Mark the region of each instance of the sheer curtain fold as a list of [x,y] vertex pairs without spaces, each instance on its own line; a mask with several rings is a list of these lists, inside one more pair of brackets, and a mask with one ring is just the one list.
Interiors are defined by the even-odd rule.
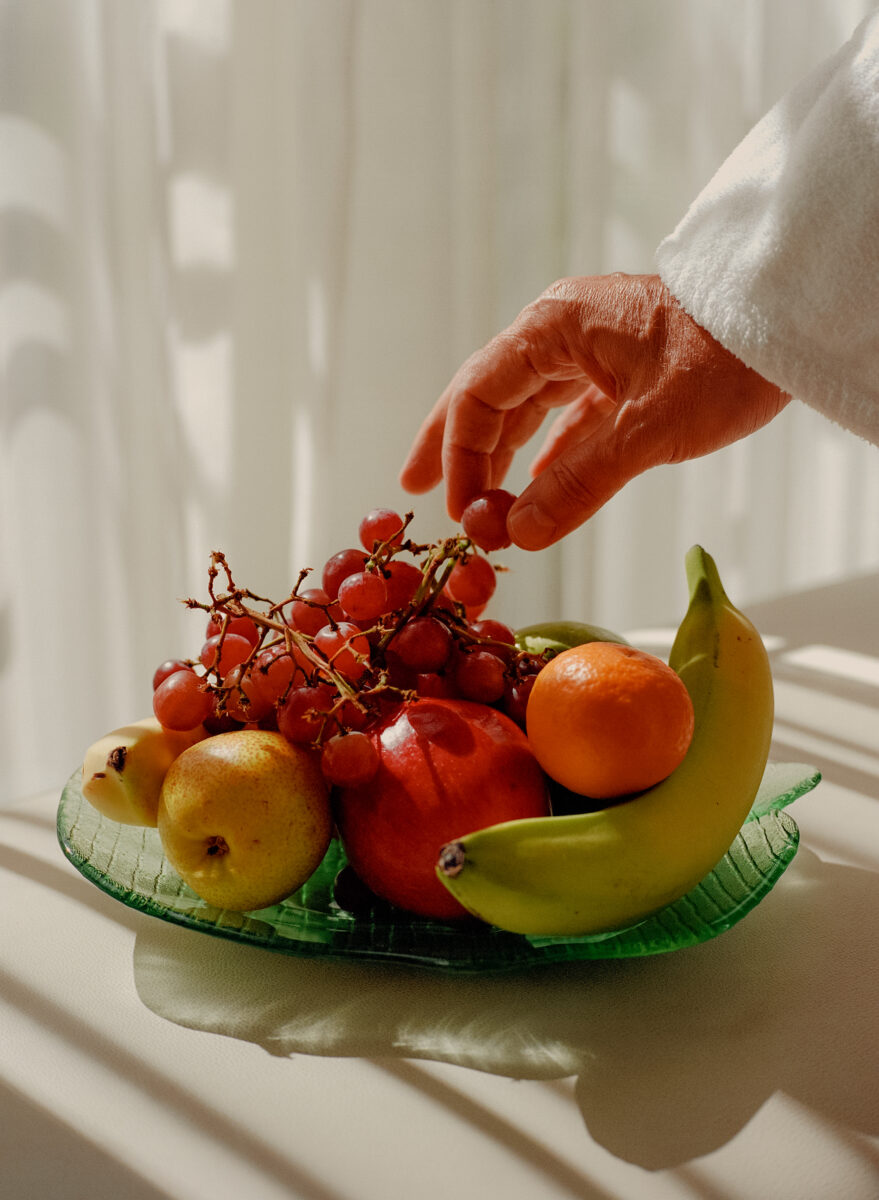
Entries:
[[[225,549],[240,583],[280,596],[299,572],[353,541],[359,516],[377,503],[414,507],[419,535],[437,538],[450,530],[439,493],[413,500],[398,489],[396,473],[417,425],[458,364],[560,274],[653,270],[652,251],[728,151],[785,87],[843,42],[870,5],[852,0],[669,0],[478,0],[131,0],[0,0],[0,752],[0,802],[62,782],[94,736],[149,711],[152,668],[165,657],[196,653],[202,626],[178,601],[204,592],[209,551]],[[538,558],[511,550],[493,611],[515,624],[563,614],[621,628],[674,622],[683,602],[682,553],[695,540],[712,549],[742,602],[866,569],[879,563],[879,487],[874,450],[795,404],[758,436],[709,459],[639,478],[585,528]],[[513,469],[512,486],[527,482],[527,451]]]

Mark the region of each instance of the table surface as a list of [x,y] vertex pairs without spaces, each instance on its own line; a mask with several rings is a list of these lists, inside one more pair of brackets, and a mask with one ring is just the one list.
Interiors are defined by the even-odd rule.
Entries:
[[[712,942],[663,956],[544,969],[510,976],[455,977],[424,970],[289,957],[205,936],[132,911],[92,886],[63,858],[54,833],[59,789],[0,811],[0,1194],[6,1200],[287,1198],[311,1200],[469,1200],[476,1197],[751,1200],[876,1199],[879,1184],[879,575],[870,575],[750,608],[774,659],[777,710],[773,760],[814,763],[824,780],[789,810],[802,831],[799,853],[774,890],[743,922]],[[640,634],[644,648],[661,648],[663,631]]]

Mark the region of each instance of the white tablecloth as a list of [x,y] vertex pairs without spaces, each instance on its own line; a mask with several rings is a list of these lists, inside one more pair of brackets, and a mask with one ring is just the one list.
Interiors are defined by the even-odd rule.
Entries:
[[870,576],[750,609],[772,651],[777,691],[776,760],[815,763],[825,779],[789,810],[801,828],[801,850],[775,889],[743,922],[713,941],[671,955],[466,979],[420,970],[281,956],[182,929],[130,910],[97,890],[64,860],[54,834],[59,789],[0,811],[0,1195],[5,1200],[154,1200],[159,1199],[454,1200],[539,1198],[873,1200],[879,1195],[879,576]]

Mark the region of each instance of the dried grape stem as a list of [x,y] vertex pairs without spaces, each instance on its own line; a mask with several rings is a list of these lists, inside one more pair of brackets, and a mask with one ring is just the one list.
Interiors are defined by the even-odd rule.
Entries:
[[[296,591],[309,572],[306,568],[301,572],[289,599],[279,606],[248,590],[237,587],[225,556],[221,551],[213,551],[208,574],[208,592],[211,604],[203,604],[189,599],[186,605],[224,614],[223,626],[218,645],[217,662],[220,657],[223,641],[230,617],[247,616],[259,628],[280,633],[284,638],[288,652],[294,647],[325,677],[335,686],[345,699],[356,702],[358,693],[348,680],[324,657],[314,650],[308,637],[284,622],[244,603],[242,597],[269,605],[271,612],[282,611],[284,604],[295,598]],[[214,585],[221,567],[224,571],[227,582],[227,593],[218,596]],[[243,694],[239,684],[225,686],[217,670],[213,667],[210,672],[217,676],[216,691],[228,691],[235,686]],[[251,665],[257,654],[265,648],[260,638],[241,668]],[[362,656],[357,655],[358,661],[363,661]]]
[[423,579],[412,599],[398,622],[385,633],[378,644],[379,651],[384,652],[399,632],[407,623],[423,613],[442,592],[450,574],[457,562],[469,552],[472,544],[468,539],[452,538],[446,540],[437,547],[426,546],[416,548],[427,552],[429,556],[427,568],[422,568]]
[[[349,705],[368,715],[382,699],[404,702],[417,698],[417,691],[392,683],[385,654],[397,634],[413,620],[428,611],[445,626],[465,651],[479,645],[511,651],[504,667],[511,678],[519,678],[529,657],[507,643],[476,635],[469,626],[464,604],[438,602],[456,565],[476,552],[472,540],[460,534],[436,543],[421,544],[403,537],[414,515],[408,511],[398,531],[382,543],[374,543],[372,553],[365,558],[365,569],[383,572],[397,554],[411,554],[422,576],[412,598],[400,609],[379,616],[372,627],[361,631],[372,641],[372,649],[363,655],[348,640],[328,657],[314,649],[313,638],[286,622],[283,611],[295,600],[323,611],[332,630],[339,627],[332,611],[334,603],[322,603],[297,594],[312,570],[304,567],[286,599],[278,603],[237,585],[224,552],[212,551],[208,571],[208,602],[186,599],[185,606],[207,612],[220,627],[214,665],[206,671],[207,687],[215,694],[218,713],[227,713],[230,693],[237,692],[245,713],[251,704],[242,683],[253,675],[254,665],[260,653],[282,647],[294,662],[294,670],[283,692],[274,699],[276,709],[284,703],[301,674],[311,687],[319,680],[331,684],[337,695],[328,711],[310,709],[310,716],[323,718],[312,744],[320,745],[326,733],[337,727],[345,728],[344,714]],[[259,634],[230,682],[218,672],[223,644],[235,618],[249,618]],[[346,648],[365,669],[354,684],[335,665],[335,659]],[[258,669],[268,673],[269,661]]]

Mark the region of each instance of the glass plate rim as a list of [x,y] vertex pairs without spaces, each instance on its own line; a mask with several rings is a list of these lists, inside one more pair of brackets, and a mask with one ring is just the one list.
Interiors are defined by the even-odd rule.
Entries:
[[[81,769],[73,771],[62,791],[56,822],[57,837],[64,856],[92,885],[127,907],[174,925],[262,949],[298,956],[338,958],[437,969],[453,973],[484,973],[563,964],[574,961],[653,956],[693,946],[718,936],[737,923],[768,894],[796,854],[799,832],[790,814],[780,811],[819,783],[820,771],[806,763],[768,764],[766,769],[790,773],[794,783],[780,792],[762,785],[738,839],[756,823],[768,844],[770,834],[781,838],[782,852],[769,872],[755,871],[756,879],[745,891],[738,903],[732,904],[715,924],[686,932],[686,921],[674,938],[657,936],[657,923],[683,911],[692,896],[714,878],[737,844],[688,896],[632,927],[598,937],[524,937],[488,927],[479,927],[479,941],[486,953],[456,956],[403,939],[403,948],[383,947],[357,940],[363,935],[363,921],[337,910],[348,923],[348,935],[328,942],[279,934],[274,926],[272,936],[261,930],[273,909],[251,914],[219,914],[219,921],[192,915],[198,912],[217,914],[191,893],[191,911],[177,909],[143,892],[133,890],[95,865],[74,843],[68,817],[72,798],[78,801],[79,811],[94,812],[81,795]],[[399,926],[405,932],[442,930],[447,940],[459,927],[424,920],[400,913]],[[114,833],[116,841],[145,836],[143,827],[120,825],[95,813],[98,827]],[[334,862],[337,871],[345,859],[335,839],[320,869]],[[283,904],[293,911],[290,905],[299,892]],[[387,927],[393,941],[393,919]]]

